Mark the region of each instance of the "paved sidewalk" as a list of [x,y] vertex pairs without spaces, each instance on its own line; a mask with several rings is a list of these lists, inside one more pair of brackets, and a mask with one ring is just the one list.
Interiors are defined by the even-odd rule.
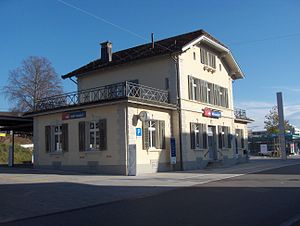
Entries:
[[300,163],[300,159],[290,159],[285,161],[270,159],[256,159],[249,162],[249,163],[237,165],[229,168],[222,168],[182,172],[172,172],[149,174],[134,177],[124,176],[83,175],[67,174],[65,172],[55,171],[47,172],[34,169],[18,169],[0,168],[0,198],[1,202],[0,223],[58,212],[113,202],[125,199],[130,199],[144,197],[182,187],[186,187],[218,181],[243,175]]

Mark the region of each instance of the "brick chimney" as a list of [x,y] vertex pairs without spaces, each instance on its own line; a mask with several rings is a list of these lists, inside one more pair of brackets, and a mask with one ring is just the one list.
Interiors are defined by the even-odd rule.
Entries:
[[112,43],[109,41],[105,41],[107,42],[104,42],[100,44],[101,46],[101,59],[106,62],[111,62],[112,60]]

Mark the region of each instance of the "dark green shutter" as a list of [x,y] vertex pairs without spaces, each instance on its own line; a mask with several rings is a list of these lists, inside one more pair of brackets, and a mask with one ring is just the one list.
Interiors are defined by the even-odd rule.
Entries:
[[195,149],[195,131],[194,133],[195,127],[194,123],[190,123],[190,135],[191,149]]
[[233,137],[231,133],[230,134],[230,130],[228,130],[228,148],[231,148],[232,146],[232,139]]
[[207,131],[206,124],[202,124],[203,138],[203,144],[202,148],[205,149],[207,148],[207,138],[208,140]]
[[46,126],[45,129],[45,148],[46,152],[50,152],[51,150],[51,126]]
[[189,99],[192,100],[193,100],[193,80],[191,76],[188,76],[189,84],[188,88],[189,92]]
[[142,124],[143,134],[142,132],[143,140],[143,150],[147,150],[149,147],[149,137],[148,130],[149,126],[148,121],[144,122]]
[[199,79],[195,79],[195,83],[197,87],[196,86],[195,96],[195,100],[198,100],[199,102],[200,98],[200,89],[201,81]]
[[103,119],[99,120],[99,134],[100,146],[99,144],[100,150],[107,150],[107,121],[106,119]]
[[219,134],[218,138],[219,148],[222,149],[223,148],[222,139],[222,126],[218,126],[218,136]]
[[165,121],[157,121],[159,129],[158,131],[159,137],[159,148],[161,149],[165,149]]
[[79,122],[79,151],[83,152],[84,150],[85,152],[86,144],[86,133],[85,122],[83,121],[81,122]]
[[160,131],[160,124],[158,120],[156,120],[155,123],[155,146],[156,149],[160,149],[161,147]]
[[68,152],[68,124],[64,123],[66,124],[62,124],[62,150],[66,152]]

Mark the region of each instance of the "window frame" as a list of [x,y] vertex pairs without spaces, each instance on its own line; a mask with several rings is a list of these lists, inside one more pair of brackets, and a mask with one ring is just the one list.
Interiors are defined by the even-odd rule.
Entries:
[[[88,122],[89,124],[89,132],[88,130],[89,136],[88,145],[87,150],[90,151],[99,151],[100,149],[100,137],[99,122],[94,120]],[[92,137],[91,134],[93,134],[93,145],[91,142]],[[91,125],[93,125],[93,128],[91,128]]]
[[142,132],[143,140],[143,150],[163,150],[166,148],[165,145],[165,131],[166,129],[164,120],[159,120],[151,119],[143,122],[143,134]]
[[191,145],[191,149],[196,150],[206,150],[208,147],[208,142],[207,129],[207,125],[202,123],[195,123],[191,122],[190,125],[190,129]]
[[[53,151],[50,152],[60,152],[64,151],[62,149],[62,124],[56,124],[58,125],[53,125],[52,128],[52,134],[51,134],[53,137],[52,145],[51,143],[52,149]],[[59,148],[57,150],[57,146],[58,144]],[[56,139],[57,137],[57,141],[56,143]],[[57,127],[57,132],[56,130]]]
[[200,47],[200,62],[205,65],[214,69],[216,69],[216,58],[217,58],[216,54],[211,51],[210,51],[203,47]]
[[69,137],[68,128],[68,123],[55,123],[57,124],[47,125],[45,127],[45,151],[48,153],[59,153],[68,152],[69,140],[68,135]]
[[228,91],[229,89],[206,81],[201,79],[196,78],[190,75],[188,77],[189,86],[188,84],[189,99],[195,101],[206,103],[217,106],[227,108],[229,108],[229,96]]
[[[79,139],[78,137],[79,146],[79,152],[94,152],[103,151],[107,150],[107,119],[103,118],[101,119],[94,119],[87,121],[80,121],[78,124],[79,128],[78,126],[79,132],[78,131]],[[91,147],[91,144],[91,132],[93,135],[93,143]],[[91,127],[92,123],[94,125],[92,129]],[[98,128],[97,126],[98,123]]]

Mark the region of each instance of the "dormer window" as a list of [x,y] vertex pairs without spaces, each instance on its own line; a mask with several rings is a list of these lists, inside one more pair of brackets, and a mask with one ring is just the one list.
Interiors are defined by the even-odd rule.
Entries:
[[202,47],[200,49],[201,63],[205,65],[204,70],[211,71],[212,73],[215,72],[216,66],[216,55],[206,49]]

